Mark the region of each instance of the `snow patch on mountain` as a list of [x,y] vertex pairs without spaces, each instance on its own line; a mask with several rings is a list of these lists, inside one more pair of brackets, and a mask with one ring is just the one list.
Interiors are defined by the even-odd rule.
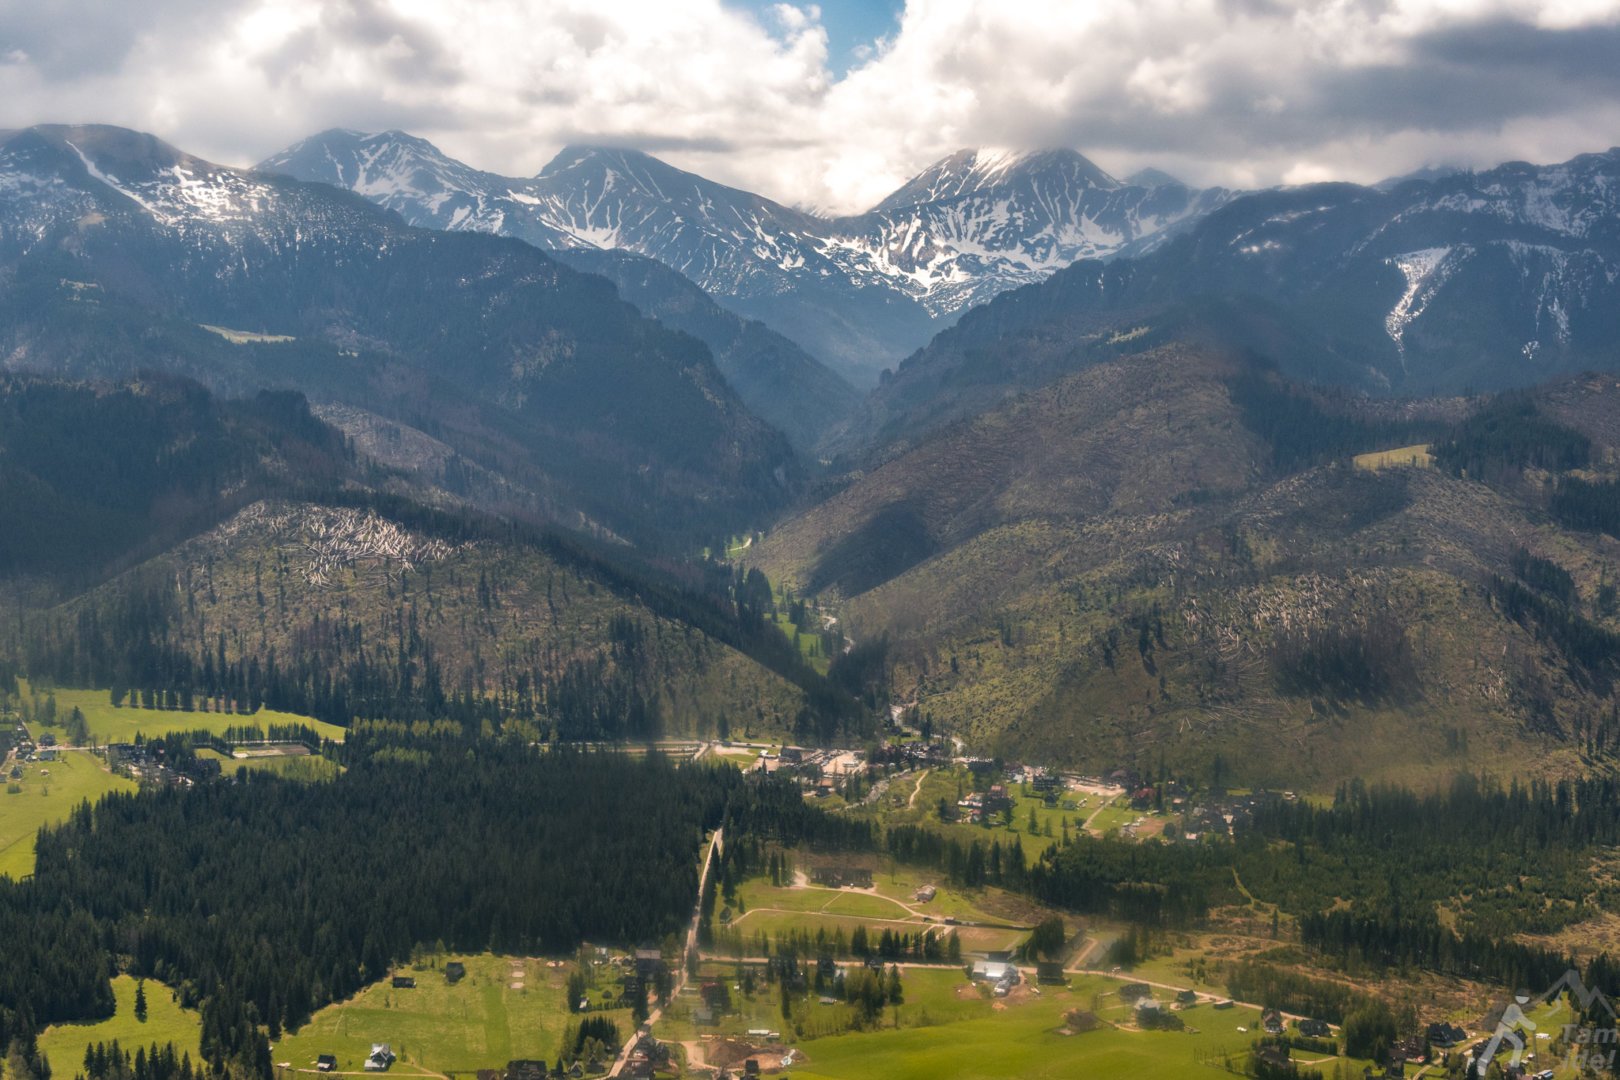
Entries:
[[1447,264],[1454,248],[1441,246],[1406,253],[1386,259],[1386,263],[1399,269],[1405,278],[1405,289],[1385,319],[1385,329],[1395,345],[1404,369],[1406,361],[1404,336],[1407,329],[1422,313],[1456,267],[1458,261],[1466,257],[1467,249],[1459,249],[1459,260]]
[[168,220],[161,213],[134,192],[123,187],[117,178],[103,172],[84,152],[78,145],[69,140],[65,143],[78,157],[91,177],[134,202],[153,216],[163,220]]
[[551,247],[621,249],[657,259],[691,278],[712,295],[741,299],[782,295],[807,287],[875,291],[916,302],[936,318],[950,317],[1009,288],[1037,281],[1080,258],[1105,257],[1196,217],[1230,199],[1230,192],[1195,192],[1173,182],[1125,186],[1074,151],[962,150],[935,163],[867,214],[824,218],[685,173],[645,154],[613,148],[567,147],[534,178],[508,178],[477,172],[412,137],[393,132],[371,137],[328,131],[269,160],[262,167],[307,179],[336,181],[399,212],[416,225],[508,233]]

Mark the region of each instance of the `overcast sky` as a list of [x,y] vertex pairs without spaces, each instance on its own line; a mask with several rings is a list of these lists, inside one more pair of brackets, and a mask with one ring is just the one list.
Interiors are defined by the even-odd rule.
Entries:
[[1244,187],[1332,178],[1371,181],[1429,163],[1488,164],[1515,158],[1549,162],[1620,143],[1620,0],[908,0],[837,0],[822,7],[749,0],[0,0],[0,128],[47,121],[115,123],[154,132],[196,155],[249,165],[305,135],[329,127],[409,129],[483,169],[533,174],[565,143],[600,142],[646,149],[680,166],[787,202],[843,210],[864,209],[929,162],[960,146],[1075,147],[1118,175],[1153,164],[1191,181]]

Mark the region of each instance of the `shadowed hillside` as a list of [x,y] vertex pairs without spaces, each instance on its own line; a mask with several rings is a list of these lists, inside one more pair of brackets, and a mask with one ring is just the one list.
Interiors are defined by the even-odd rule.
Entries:
[[[894,694],[976,748],[1097,768],[1124,763],[1207,771],[1218,757],[1229,775],[1272,784],[1320,784],[1351,775],[1386,775],[1420,783],[1428,771],[1481,765],[1536,749],[1537,768],[1571,772],[1612,753],[1619,737],[1611,697],[1619,640],[1614,581],[1620,544],[1577,516],[1605,513],[1606,476],[1620,401],[1613,378],[1572,379],[1526,397],[1490,401],[1368,402],[1298,388],[1268,369],[1192,347],[1166,347],[1096,366],[924,439],[779,528],[750,554],[773,579],[837,603],[853,637],[889,640]],[[1353,454],[1433,442],[1437,467],[1355,468]]]

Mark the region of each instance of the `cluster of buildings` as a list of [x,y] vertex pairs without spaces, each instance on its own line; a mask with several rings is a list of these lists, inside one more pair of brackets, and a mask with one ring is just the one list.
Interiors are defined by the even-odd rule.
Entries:
[[964,819],[977,824],[1013,806],[1013,801],[1004,784],[996,783],[990,785],[985,792],[971,791],[958,801],[957,807]]
[[828,888],[846,888],[869,889],[874,887],[873,871],[869,868],[844,864],[828,864],[814,867],[810,871],[810,878],[813,884]]
[[138,743],[111,743],[102,748],[110,770],[126,775],[144,785],[168,786],[173,785],[186,786],[220,777],[223,771],[221,761],[210,757],[194,756],[188,758],[182,766],[168,760],[162,742],[142,742]]
[[[479,1080],[562,1080],[606,1073],[609,1065],[596,1057],[586,1062],[575,1061],[570,1063],[559,1057],[549,1068],[546,1059],[522,1059],[509,1062],[504,1073],[496,1070],[480,1070],[478,1074]],[[632,1075],[628,1071],[623,1075]]]

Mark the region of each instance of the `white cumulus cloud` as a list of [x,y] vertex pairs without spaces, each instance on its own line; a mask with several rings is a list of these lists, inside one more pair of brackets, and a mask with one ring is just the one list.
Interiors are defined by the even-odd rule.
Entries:
[[835,77],[820,10],[811,3],[780,3],[753,14],[713,0],[176,0],[0,0],[0,127],[50,121],[115,123],[150,130],[200,155],[246,165],[321,127],[410,129],[484,169],[529,174],[567,142],[602,142],[646,149],[678,165],[790,202],[848,211],[870,205],[930,161],[961,146],[1077,147],[1119,174],[1152,163],[1197,182],[1245,186],[1330,177],[1367,181],[1427,163],[1487,164],[1512,157],[1549,161],[1620,140],[1620,0],[910,0],[894,33],[857,51],[858,66]]

